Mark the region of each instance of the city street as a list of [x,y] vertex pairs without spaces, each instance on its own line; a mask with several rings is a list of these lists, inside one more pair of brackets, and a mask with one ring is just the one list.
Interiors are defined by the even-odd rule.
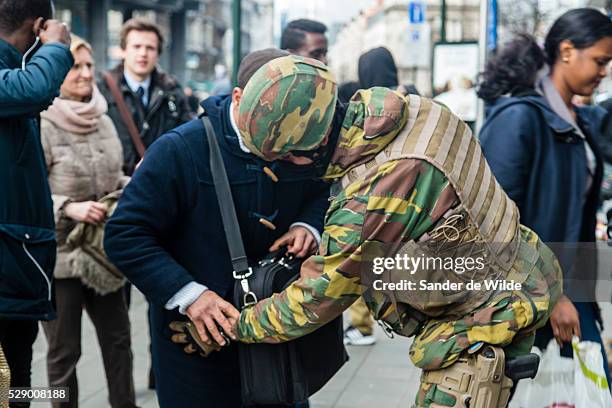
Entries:
[[[378,343],[371,347],[349,347],[350,360],[325,387],[311,399],[311,408],[353,408],[377,406],[381,408],[410,407],[417,389],[420,372],[410,364],[408,353],[411,340],[403,338],[388,339],[381,330],[377,330]],[[85,408],[108,408],[106,384],[101,356],[94,330],[88,318],[83,318],[82,356],[78,366],[80,405]],[[154,392],[147,389],[148,362],[148,332],[145,318],[147,306],[143,296],[134,289],[130,314],[132,323],[132,335],[134,358],[134,374],[138,406],[145,408],[153,408],[158,406]],[[46,342],[41,329],[35,345],[32,369],[33,375],[33,386],[43,386],[47,385],[45,356],[46,352]],[[601,303],[605,326],[604,337],[612,337],[612,305]],[[44,405],[35,403],[34,407]]]
[[[251,363],[278,376],[235,366],[231,349],[203,361],[178,311],[189,310],[189,323],[223,327],[242,310],[241,340],[296,339],[344,310],[345,342],[372,344],[370,310],[389,328],[405,322],[405,313],[420,312],[414,358],[421,367],[449,368],[426,373],[418,406],[487,405],[532,408],[561,405],[582,408],[612,408],[608,369],[601,373],[599,336],[612,347],[612,0],[307,0],[0,0],[0,385],[0,408],[27,398],[59,397],[69,388],[69,400],[83,408],[137,407],[142,408],[233,408],[250,402],[236,390],[240,375],[266,379],[244,392],[259,400],[264,391],[279,390],[278,399],[302,392],[327,362],[321,350],[340,356],[327,339],[305,338],[319,359],[294,346],[289,360],[312,361],[317,369],[276,367],[277,353],[250,355]],[[374,323],[375,345],[348,346],[349,361],[309,401],[311,408],[408,408],[414,405],[422,373],[410,360],[411,337],[390,336]],[[577,358],[564,360],[548,351],[529,390],[519,388],[513,403],[506,403],[510,377],[534,367],[519,360],[504,366],[500,354],[478,344],[520,347],[547,318],[560,342],[578,334],[594,343],[573,343]],[[149,389],[152,339],[156,345],[155,366],[163,380],[157,391]],[[370,304],[345,308],[352,298],[375,291]],[[123,302],[126,281],[133,282],[129,320]],[[149,304],[136,285],[163,310],[151,312],[152,338],[149,332]],[[290,372],[303,370],[299,386]],[[41,328],[55,310],[58,319]],[[301,266],[292,262],[315,253]],[[50,406],[50,402],[33,402],[33,408]],[[49,376],[57,388],[48,393]]]

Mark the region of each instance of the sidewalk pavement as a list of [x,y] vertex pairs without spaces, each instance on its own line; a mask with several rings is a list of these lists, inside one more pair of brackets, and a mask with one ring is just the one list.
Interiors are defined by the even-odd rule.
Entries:
[[[410,407],[414,400],[414,396],[418,388],[420,372],[410,363],[408,352],[411,340],[400,337],[391,340],[377,327],[376,332],[378,340],[375,346],[349,347],[350,360],[323,389],[311,398],[311,408],[354,408],[378,406],[383,407]],[[106,383],[100,351],[94,329],[88,317],[84,317],[83,322],[82,356],[78,365],[79,389],[80,406],[86,408],[108,408]],[[130,312],[134,358],[134,375],[137,399],[137,405],[143,408],[154,408],[158,406],[154,392],[147,389],[149,362],[148,349],[149,343],[146,319],[147,306],[143,296],[134,287]],[[32,386],[47,386],[45,357],[47,346],[41,329],[35,345],[32,368]],[[603,316],[606,329],[604,337],[612,338],[612,305],[608,303],[601,303]],[[45,404],[36,403],[33,407],[40,407]]]

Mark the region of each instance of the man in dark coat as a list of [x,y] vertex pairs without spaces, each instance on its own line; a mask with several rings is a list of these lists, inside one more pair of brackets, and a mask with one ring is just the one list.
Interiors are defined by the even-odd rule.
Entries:
[[[38,320],[48,320],[55,317],[51,300],[51,284],[56,252],[52,201],[46,175],[45,162],[41,144],[37,117],[59,93],[59,89],[73,62],[69,48],[70,36],[65,26],[52,19],[52,3],[48,0],[0,0],[0,342],[11,370],[11,387],[29,387],[32,352],[32,345],[38,332]],[[35,54],[32,48],[37,37],[43,45]],[[26,54],[31,56],[28,62]],[[20,406],[29,406],[28,402]]]
[[[120,90],[138,131],[143,144],[147,148],[164,133],[184,123],[193,117],[187,98],[177,80],[158,68],[158,61],[163,48],[164,39],[158,26],[148,21],[140,19],[130,19],[123,25],[120,36],[120,44],[124,60],[109,72]],[[140,158],[126,125],[121,116],[116,102],[106,81],[102,79],[97,85],[108,102],[108,113],[117,129],[122,144],[124,156],[124,173],[131,176]]]
[[[233,284],[232,268],[210,169],[208,144],[202,121],[194,120],[168,133],[153,144],[127,187],[116,211],[106,226],[105,249],[110,259],[151,301],[150,316],[154,367],[160,407],[200,407],[203,403],[212,407],[241,407],[239,371],[237,349],[233,344],[205,358],[184,352],[184,345],[175,344],[170,322],[191,320],[204,340],[213,338],[223,345],[218,326],[228,334],[239,313],[231,304]],[[282,51],[269,49],[249,54],[241,65],[238,84],[230,96],[210,97],[201,104],[215,129],[231,187],[247,256],[255,261],[282,244],[288,245],[288,250],[302,257],[314,251],[318,242],[328,204],[329,188],[319,180],[310,154],[323,154],[314,150],[324,142],[335,112],[336,85],[326,67],[316,61],[288,55]]]

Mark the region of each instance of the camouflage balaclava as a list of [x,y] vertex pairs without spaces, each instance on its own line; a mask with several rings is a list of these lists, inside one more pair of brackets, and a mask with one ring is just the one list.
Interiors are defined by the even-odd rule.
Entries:
[[251,152],[267,161],[273,161],[293,151],[307,151],[316,149],[325,138],[333,120],[337,97],[337,87],[335,79],[327,67],[319,61],[294,55],[278,58],[267,63],[257,70],[248,82],[243,91],[237,121],[242,139]]
[[408,115],[408,104],[405,98],[397,92],[381,87],[375,87],[369,89],[357,91],[350,101],[343,120],[339,138],[330,164],[323,179],[330,180],[341,178],[353,168],[359,165],[370,161],[394,140],[407,123]]

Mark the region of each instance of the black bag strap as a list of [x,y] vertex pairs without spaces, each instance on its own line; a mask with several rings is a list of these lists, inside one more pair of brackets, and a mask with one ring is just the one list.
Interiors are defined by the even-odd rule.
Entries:
[[233,268],[233,277],[240,282],[243,292],[245,306],[256,303],[257,299],[255,295],[250,289],[248,279],[252,274],[252,270],[249,266],[240,231],[230,186],[214,128],[208,116],[204,115],[201,118],[208,141],[209,149],[210,168],[220,211],[225,234]]
[[207,116],[202,116],[202,120],[208,141],[210,157],[210,167],[214,184],[224,229],[233,267],[236,272],[245,272],[249,267],[240,231],[231,190],[223,160],[214,129],[210,120]]

